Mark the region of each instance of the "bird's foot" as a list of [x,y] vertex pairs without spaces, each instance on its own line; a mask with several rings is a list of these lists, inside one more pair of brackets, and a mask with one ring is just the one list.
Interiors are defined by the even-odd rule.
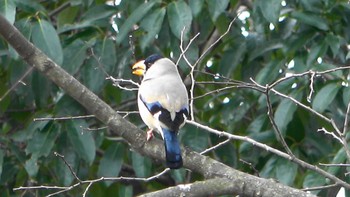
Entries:
[[148,141],[153,138],[153,129],[149,129],[147,132],[147,136],[146,140]]

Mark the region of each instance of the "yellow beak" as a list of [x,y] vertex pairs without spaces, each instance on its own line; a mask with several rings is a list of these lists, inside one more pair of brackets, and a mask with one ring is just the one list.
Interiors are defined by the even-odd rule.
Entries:
[[139,76],[143,76],[146,70],[146,67],[144,63],[144,60],[143,60],[141,61],[140,61],[136,63],[132,66],[132,74]]

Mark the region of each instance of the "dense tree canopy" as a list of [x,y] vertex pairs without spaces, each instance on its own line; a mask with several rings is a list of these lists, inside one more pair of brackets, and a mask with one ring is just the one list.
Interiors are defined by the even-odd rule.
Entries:
[[[126,120],[146,131],[137,111],[136,98],[139,78],[132,76],[130,66],[138,60],[155,53],[171,58],[179,67],[190,96],[191,112],[188,122],[178,135],[185,153],[185,168],[162,172],[165,168],[162,154],[157,157],[141,151],[123,136],[117,136],[109,126],[88,108],[82,106],[77,98],[73,99],[68,91],[36,69],[27,64],[31,54],[24,56],[16,52],[22,46],[14,46],[5,35],[0,41],[0,188],[4,196],[41,196],[61,192],[68,196],[132,196],[157,191],[169,194],[179,192],[170,186],[181,184],[194,183],[193,195],[200,195],[201,186],[194,184],[201,180],[205,188],[212,188],[213,195],[236,193],[240,190],[221,190],[219,183],[224,183],[229,187],[236,187],[225,180],[209,178],[191,166],[190,149],[242,172],[278,182],[296,189],[318,188],[311,193],[321,196],[335,196],[341,187],[350,189],[347,166],[329,164],[347,164],[350,160],[350,150],[348,146],[350,102],[349,76],[350,38],[350,4],[344,0],[176,0],[123,0],[117,1],[95,0],[0,0],[0,13],[31,42],[52,60],[113,108]],[[102,177],[115,177],[110,181],[102,181]],[[208,169],[208,175],[217,173],[213,169]],[[0,29],[3,36],[6,29]]]

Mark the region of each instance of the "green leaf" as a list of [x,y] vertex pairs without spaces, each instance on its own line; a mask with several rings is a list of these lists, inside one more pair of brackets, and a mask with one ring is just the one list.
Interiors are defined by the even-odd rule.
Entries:
[[32,90],[34,95],[36,107],[43,108],[47,106],[50,95],[51,89],[50,90],[51,84],[52,83],[38,71],[34,70],[32,74],[33,75],[32,80]]
[[96,152],[96,150],[95,143],[91,132],[84,132],[82,128],[88,128],[88,126],[85,121],[81,120],[76,120],[72,121],[72,120],[66,122],[66,132],[68,132],[68,137],[74,149],[81,158],[91,165],[94,160]]
[[15,20],[16,10],[16,6],[13,0],[4,0],[0,1],[0,14],[6,18],[11,24],[13,24]]
[[[114,177],[118,176],[122,166],[123,162],[123,158],[124,148],[123,144],[119,143],[117,144],[111,144],[105,152],[100,162],[98,169],[97,175],[100,177]],[[111,185],[113,183],[111,182],[105,182],[107,186]]]
[[327,20],[323,18],[318,15],[316,15],[312,13],[307,12],[303,12],[294,11],[291,15],[292,17],[297,19],[298,21],[298,22],[307,24],[308,25],[318,28],[318,29],[326,31],[329,30],[329,27],[327,23]]
[[264,68],[260,69],[260,70],[256,77],[256,81],[260,84],[265,84],[270,83],[275,80],[278,76],[279,74],[278,70],[280,69],[280,64],[281,66],[284,62],[279,61],[275,60],[273,60],[269,62],[268,63]]
[[262,56],[266,54],[268,52],[277,49],[283,48],[284,46],[284,44],[279,40],[271,40],[262,43],[252,51],[251,52],[249,57],[249,61],[251,61],[260,56]]
[[276,24],[279,18],[281,9],[281,4],[282,0],[258,0],[256,2],[262,13],[262,14],[267,21],[271,23]]
[[189,0],[188,2],[192,12],[193,16],[196,17],[199,15],[202,10],[204,2],[203,0]]
[[137,177],[146,177],[150,176],[151,172],[151,169],[152,163],[149,158],[143,156],[136,152],[132,152],[132,165],[134,170]]
[[[324,185],[326,183],[326,179],[321,175],[318,173],[309,170],[306,175],[303,182],[303,188],[309,188],[313,187],[320,186]],[[311,192],[314,193],[315,195],[315,192]],[[316,194],[318,192],[317,190]]]
[[4,157],[5,155],[2,149],[0,149],[0,177],[1,177],[3,169]]
[[[24,142],[31,139],[35,133],[36,132],[41,130],[50,122],[46,121],[32,121],[25,129],[18,131],[11,136],[12,140],[13,140],[16,142]],[[36,116],[40,117],[44,117],[48,118],[53,116],[51,115],[43,114],[41,113],[37,113]]]
[[208,146],[208,136],[209,136],[208,132],[203,132],[203,130],[199,129],[196,127],[192,125],[185,125],[181,130],[179,136],[177,137],[181,139],[180,142],[194,150],[198,152],[205,150]]
[[310,66],[318,57],[322,57],[325,52],[326,52],[327,48],[327,46],[325,42],[323,41],[321,42],[320,42],[316,44],[314,44],[311,48],[309,54],[308,52],[308,56],[306,64],[308,66]]
[[213,22],[217,22],[216,21],[220,15],[226,10],[230,1],[228,0],[218,0],[220,1],[214,0],[207,0],[209,13],[211,17]]
[[246,53],[247,51],[245,42],[243,42],[239,44],[232,47],[233,48],[229,50],[224,53],[222,58],[220,62],[219,70],[220,71],[218,72],[227,77],[232,77],[233,74],[238,65],[239,64]]
[[[345,150],[342,148],[340,148],[334,157],[331,163],[334,164],[341,164],[345,162],[346,162],[347,157],[346,156]],[[343,167],[338,166],[335,166],[328,168],[327,172],[328,172],[336,176],[340,175],[339,174],[339,173]]]
[[39,170],[39,166],[37,160],[38,162],[38,155],[36,154],[32,154],[30,159],[26,161],[24,166],[29,176],[33,178],[34,177],[36,176]]
[[337,55],[340,48],[341,40],[341,38],[331,33],[327,34],[327,35],[325,40],[328,45],[330,48],[333,54],[333,58],[334,57]]
[[75,74],[80,68],[87,56],[86,52],[89,46],[84,42],[80,39],[77,39],[69,45],[65,47],[63,51],[64,59],[62,66],[62,68],[66,70],[67,72],[71,74]]
[[154,40],[156,35],[158,34],[161,29],[163,22],[163,21],[165,14],[166,11],[164,7],[154,11],[144,19],[142,21],[140,25],[146,32],[145,33],[145,34],[140,41],[141,49],[144,51],[147,46]]
[[15,3],[17,7],[21,10],[31,13],[46,12],[46,10],[41,4],[34,0],[13,0]]
[[119,43],[123,42],[126,38],[133,25],[139,22],[151,9],[155,4],[159,2],[160,1],[153,1],[149,2],[146,2],[138,6],[132,14],[131,14],[120,28],[119,30],[120,30],[118,34],[117,35],[116,42]]
[[100,60],[104,67],[107,73],[111,72],[115,66],[117,62],[116,54],[117,54],[116,50],[116,46],[114,41],[106,37],[107,38],[103,39],[103,42],[98,42],[94,48],[96,53],[99,54]]
[[179,39],[181,38],[181,33],[184,29],[185,28],[184,34],[184,38],[186,41],[188,35],[187,35],[190,31],[190,27],[192,20],[192,15],[191,10],[185,1],[181,0],[170,3],[167,7],[168,17],[168,19],[172,33]]
[[321,113],[324,112],[325,108],[326,110],[334,99],[340,88],[340,86],[336,83],[330,83],[323,87],[316,95],[313,101],[312,106],[313,109]]
[[111,16],[116,13],[116,9],[114,6],[110,6],[106,4],[101,4],[103,5],[98,5],[91,8],[86,12],[84,13],[82,17],[82,21],[89,21],[91,22],[102,19],[107,19]]
[[271,158],[270,158],[264,166],[260,174],[262,177],[269,178],[275,178],[281,182],[282,183],[288,185],[292,185],[297,174],[297,165],[283,158],[275,157],[275,156]]
[[[284,136],[285,136],[287,127],[289,123],[290,123],[294,116],[294,114],[297,108],[297,105],[292,101],[288,99],[283,99],[281,103],[278,106],[274,115],[274,119],[278,128],[280,129],[283,135]],[[299,92],[294,93],[294,95],[289,95],[293,98],[299,101],[300,101],[303,95],[301,91],[297,91]]]
[[43,20],[39,20],[38,22],[34,23],[32,35],[32,39],[35,46],[36,46],[40,49],[49,57],[58,64],[61,65],[63,61],[63,54],[62,49],[59,38],[56,31],[52,25],[52,24],[47,21]]
[[350,101],[350,87],[343,87],[343,95],[342,93],[343,97],[343,102],[346,107],[349,103]]
[[294,180],[297,174],[298,165],[290,161],[283,158],[278,158],[277,161],[275,171],[275,178],[276,178],[282,183],[289,186],[293,185]]
[[29,154],[36,155],[37,158],[43,156],[47,157],[50,154],[60,130],[58,126],[55,124],[48,124],[44,129],[40,130],[36,130],[32,139],[29,141],[25,150],[26,154]]

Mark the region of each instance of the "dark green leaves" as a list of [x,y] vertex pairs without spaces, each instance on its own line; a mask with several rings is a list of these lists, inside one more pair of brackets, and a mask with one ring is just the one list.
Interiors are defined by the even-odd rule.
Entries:
[[[105,151],[104,155],[101,160],[100,163],[97,174],[100,177],[113,177],[118,176],[122,166],[123,160],[124,147],[123,144],[118,143],[120,144],[111,144],[107,150]],[[112,184],[110,183],[112,182],[105,182],[110,184],[106,184],[108,185]]]
[[226,10],[229,3],[229,0],[219,0],[221,1],[213,0],[207,0],[208,5],[209,9],[208,9],[210,14],[213,21],[216,22],[216,21],[221,14]]
[[[278,106],[274,115],[274,117],[276,124],[283,134],[285,134],[286,128],[292,119],[294,118],[294,114],[297,108],[297,105],[292,101],[288,99],[284,99]],[[302,96],[302,92],[297,92],[295,96],[294,95],[290,96],[299,101],[300,101],[303,95]]]
[[64,56],[64,60],[62,66],[68,73],[75,74],[80,68],[80,67],[83,63],[87,55],[87,50],[89,46],[88,44],[83,41],[79,39],[77,39],[69,45],[64,48],[63,52]]
[[33,43],[54,61],[58,64],[62,65],[63,59],[63,54],[61,44],[58,36],[56,31],[52,25],[52,24],[45,20],[38,20],[38,21],[34,23],[32,37]]
[[90,166],[95,158],[96,150],[95,143],[91,132],[87,131],[84,131],[84,128],[86,128],[89,126],[83,121],[76,120],[74,121],[67,121],[65,125],[67,134],[72,146],[81,159],[85,160]]
[[127,35],[134,24],[135,24],[141,20],[148,12],[158,1],[153,1],[149,2],[146,2],[137,7],[127,19],[121,27],[120,27],[118,35],[117,33],[117,37],[116,41],[119,43],[123,42],[126,38],[127,40]]
[[292,17],[296,18],[296,19],[302,23],[304,23],[311,26],[315,27],[321,30],[327,31],[329,28],[328,24],[327,24],[326,20],[318,15],[312,13],[304,12],[298,12],[296,11],[292,13]]
[[13,0],[4,0],[0,1],[0,14],[4,16],[11,24],[13,24],[15,20],[16,10],[16,6]]
[[155,38],[155,37],[159,32],[162,26],[162,25],[166,10],[165,8],[161,8],[156,10],[145,18],[143,20],[140,25],[145,31],[145,35],[142,37],[141,42],[141,49],[144,50]]
[[319,92],[317,92],[315,97],[312,103],[312,108],[317,111],[322,113],[326,109],[327,109],[336,96],[340,87],[337,83],[330,83],[322,88]]
[[185,36],[189,33],[190,27],[192,20],[192,15],[190,7],[183,0],[179,0],[171,3],[167,6],[168,20],[169,20],[170,28],[173,34],[179,39],[181,38],[181,33],[184,29],[184,36]]
[[280,15],[281,8],[281,4],[282,0],[258,0],[257,3],[264,17],[268,22],[276,24]]

